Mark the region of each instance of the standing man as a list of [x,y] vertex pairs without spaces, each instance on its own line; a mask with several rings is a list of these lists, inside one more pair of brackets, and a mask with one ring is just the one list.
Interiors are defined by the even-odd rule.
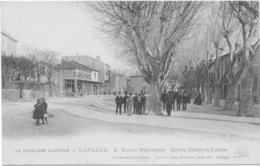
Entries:
[[118,109],[119,109],[119,113],[121,116],[121,108],[123,97],[121,96],[121,92],[118,92],[118,94],[115,99],[116,103],[116,115],[118,113]]
[[132,115],[133,103],[134,102],[133,97],[131,92],[129,96],[127,99],[127,113],[128,115]]
[[161,98],[162,103],[163,101],[163,107],[165,111],[166,103],[166,99],[167,93],[166,95],[166,90],[162,93]]
[[166,105],[167,115],[170,116],[171,114],[172,104],[171,97],[171,93],[172,92],[168,91],[168,95],[166,95]]
[[172,91],[170,91],[169,95],[169,99],[171,103],[171,110],[174,110],[174,99],[175,101],[174,96],[174,92]]
[[142,92],[141,99],[141,113],[144,114],[145,114],[146,98],[146,97]]
[[134,104],[133,102],[134,106],[134,114],[137,114],[138,102],[138,97],[136,92],[134,98],[133,96]]
[[183,106],[183,110],[186,110],[188,99],[188,95],[185,89],[182,99]]
[[138,96],[138,100],[136,101],[138,101],[137,106],[137,114],[141,114],[142,112],[141,108],[142,110],[141,105],[141,94],[139,92]]
[[181,92],[178,92],[176,99],[177,101],[177,110],[180,110],[181,100],[182,102],[182,97]]
[[125,91],[125,96],[123,98],[124,109],[124,113],[126,113],[126,104],[128,96],[127,91]]
[[172,103],[173,111],[175,108],[175,102],[177,99],[177,92],[175,90],[173,93],[173,99]]

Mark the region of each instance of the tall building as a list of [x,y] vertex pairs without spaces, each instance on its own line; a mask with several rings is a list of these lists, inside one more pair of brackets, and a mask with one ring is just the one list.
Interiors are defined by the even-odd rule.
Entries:
[[110,66],[104,63],[100,60],[100,56],[96,56],[98,57],[96,59],[86,55],[76,55],[74,56],[65,56],[61,59],[68,61],[74,61],[79,63],[92,69],[99,71],[99,81],[103,83],[105,82],[105,79],[109,76],[106,76],[108,71],[109,71]]
[[18,43],[17,39],[12,36],[6,32],[2,30],[1,31],[1,53],[4,53],[6,55],[11,55],[16,56],[16,55],[17,41]]
[[100,56],[97,56],[97,58],[93,58],[89,56],[85,55],[77,55],[73,56],[65,56],[61,59],[67,61],[71,61],[76,62],[89,68],[98,72],[98,79],[99,85],[97,88],[98,93],[96,94],[109,94],[120,91],[122,92],[126,90],[126,77],[123,75],[111,70],[109,65],[105,63],[100,60]]

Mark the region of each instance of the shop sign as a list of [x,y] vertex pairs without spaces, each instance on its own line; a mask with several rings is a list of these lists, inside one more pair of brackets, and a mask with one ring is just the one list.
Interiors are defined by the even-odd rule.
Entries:
[[91,80],[91,72],[76,70],[74,72],[74,77],[79,80]]

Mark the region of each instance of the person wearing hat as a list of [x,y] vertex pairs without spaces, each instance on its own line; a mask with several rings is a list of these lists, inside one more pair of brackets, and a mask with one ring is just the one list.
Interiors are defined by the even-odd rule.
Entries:
[[136,92],[134,98],[133,96],[134,104],[133,102],[134,108],[134,114],[137,114],[138,104],[138,97]]
[[144,114],[145,114],[146,98],[147,97],[143,94],[145,93],[141,93],[141,100],[140,98],[141,102],[141,113]]
[[170,116],[171,114],[172,104],[171,97],[171,93],[169,90],[168,93],[166,96],[166,105],[167,115]]
[[141,105],[142,107],[141,100],[141,95],[139,92],[138,96],[137,105],[137,114],[142,114],[142,110]]
[[124,113],[126,113],[127,104],[127,100],[128,96],[127,91],[125,91],[125,96],[123,98],[124,109]]
[[[121,107],[123,99],[122,95],[121,97],[121,92],[118,92],[118,94],[115,99],[116,103],[116,114],[118,114],[118,111],[121,116],[121,110],[122,108]],[[118,110],[119,108],[119,112]]]
[[186,110],[187,106],[188,99],[188,95],[185,89],[182,99],[183,109],[184,110]]
[[128,115],[132,115],[133,103],[134,102],[133,98],[132,93],[130,93],[127,99],[127,113]]
[[163,107],[165,111],[166,103],[166,98],[167,94],[165,90],[164,90],[161,96],[161,100],[163,103]]
[[37,99],[37,102],[34,106],[35,108],[33,112],[33,118],[36,119],[35,125],[38,125],[36,126],[40,125],[39,122],[40,118],[41,119],[43,120],[44,116],[43,112],[43,108],[42,104],[43,104],[41,99]]
[[182,96],[181,92],[178,92],[176,99],[177,103],[177,110],[180,110],[180,106],[182,101]]

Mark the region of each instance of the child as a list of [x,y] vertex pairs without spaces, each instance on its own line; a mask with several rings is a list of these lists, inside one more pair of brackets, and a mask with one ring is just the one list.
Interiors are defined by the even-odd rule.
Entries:
[[48,120],[47,119],[48,115],[47,110],[48,105],[45,101],[45,98],[40,99],[42,100],[42,107],[43,111],[44,119],[42,117],[42,121],[43,123],[41,124],[45,124],[44,121],[45,118],[46,124],[48,124]]

